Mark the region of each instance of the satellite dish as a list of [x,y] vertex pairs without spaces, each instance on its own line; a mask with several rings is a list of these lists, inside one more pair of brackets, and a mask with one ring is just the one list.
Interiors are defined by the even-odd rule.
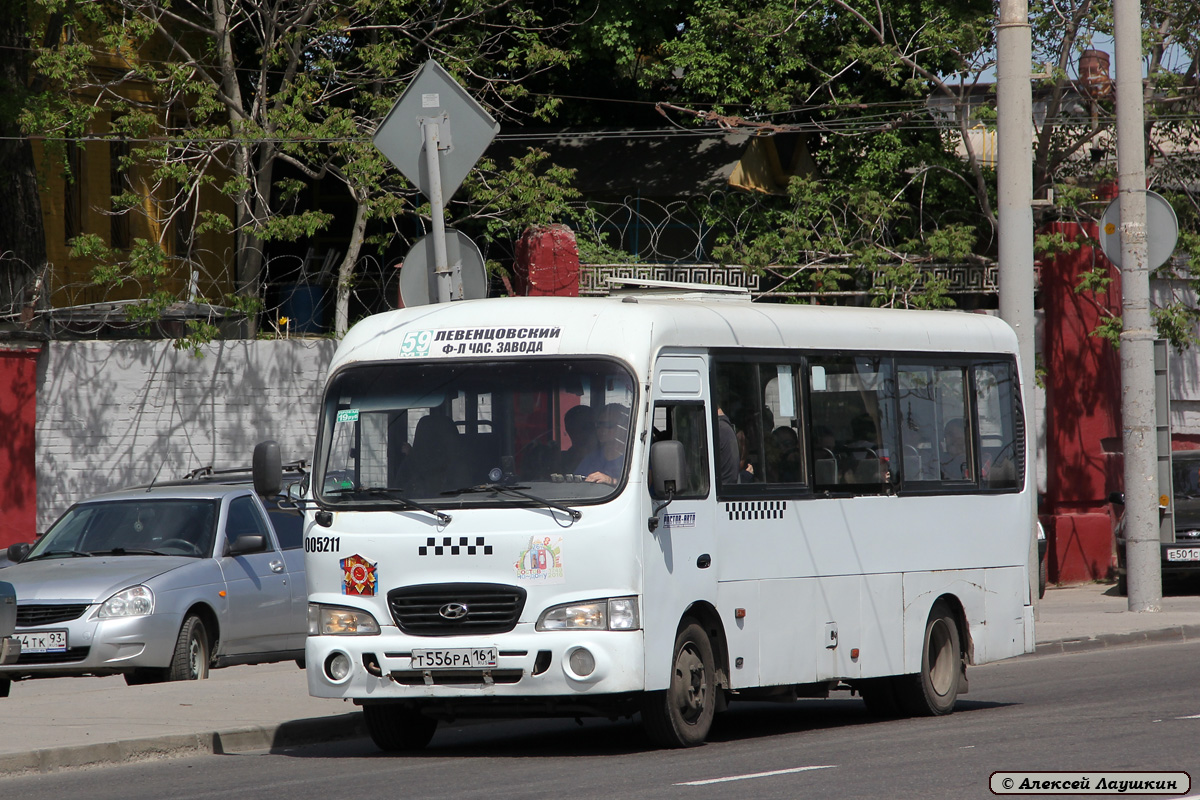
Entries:
[[[1146,213],[1147,269],[1154,269],[1165,263],[1174,252],[1178,238],[1178,224],[1176,214],[1168,201],[1156,192],[1146,191]],[[1119,197],[1108,205],[1100,220],[1100,238],[1102,251],[1115,266],[1122,267],[1120,232]]]
[[[486,298],[488,286],[485,264],[481,252],[471,238],[456,229],[446,229],[447,260],[453,271],[451,294],[453,300]],[[432,266],[435,262],[433,234],[423,237],[414,244],[402,263],[400,275],[400,297],[406,308],[439,302],[437,285]]]

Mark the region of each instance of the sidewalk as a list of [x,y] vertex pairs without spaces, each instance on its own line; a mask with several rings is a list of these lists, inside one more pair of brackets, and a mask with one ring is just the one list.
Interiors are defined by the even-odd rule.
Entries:
[[[48,679],[14,683],[9,698],[0,698],[0,780],[6,774],[50,771],[64,767],[118,762],[161,755],[237,752],[365,736],[358,708],[349,703],[309,697],[304,672],[290,663],[236,667],[213,671],[209,680],[129,687],[121,677]],[[1165,641],[1200,638],[1200,596],[1167,596],[1159,613],[1131,613],[1113,586],[1094,584],[1049,590],[1040,604],[1036,633],[1037,655]]]

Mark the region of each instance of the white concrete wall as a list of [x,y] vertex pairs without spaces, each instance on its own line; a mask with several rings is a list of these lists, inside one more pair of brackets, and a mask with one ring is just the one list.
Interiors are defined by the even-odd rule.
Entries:
[[72,503],[101,492],[176,477],[199,466],[222,468],[249,466],[254,445],[265,438],[279,440],[284,461],[312,458],[318,394],[337,343],[333,340],[220,341],[203,347],[203,359],[175,349],[169,341],[91,341],[50,343],[40,360],[36,433],[38,504],[37,529],[40,534]]
[[[1171,401],[1171,412],[1170,421],[1172,435],[1200,436],[1200,347],[1194,346],[1179,354],[1173,349],[1169,350],[1168,367]],[[1172,302],[1179,302],[1194,308],[1198,305],[1198,297],[1184,280],[1151,279],[1152,307],[1160,307]]]

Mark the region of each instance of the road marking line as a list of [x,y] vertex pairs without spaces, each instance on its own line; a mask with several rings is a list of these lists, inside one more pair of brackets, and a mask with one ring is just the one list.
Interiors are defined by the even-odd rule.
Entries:
[[732,776],[673,784],[677,786],[698,786],[743,780],[816,770],[833,768],[837,765],[818,765],[786,769],[766,772]]
[[1175,719],[1179,720],[1192,719],[1200,719],[1200,713],[1195,715],[1185,716],[1176,717]]

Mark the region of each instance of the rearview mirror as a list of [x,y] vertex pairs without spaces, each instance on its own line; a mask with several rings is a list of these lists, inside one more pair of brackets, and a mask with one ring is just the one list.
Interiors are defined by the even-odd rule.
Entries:
[[8,559],[14,563],[22,562],[33,546],[29,543],[15,543],[8,547],[6,553]]
[[266,549],[266,538],[261,534],[244,534],[237,537],[228,547],[228,551],[229,555],[234,556],[260,552]]
[[664,498],[679,492],[684,484],[686,456],[683,443],[675,440],[664,440],[652,444],[650,455],[650,467],[655,495]]

